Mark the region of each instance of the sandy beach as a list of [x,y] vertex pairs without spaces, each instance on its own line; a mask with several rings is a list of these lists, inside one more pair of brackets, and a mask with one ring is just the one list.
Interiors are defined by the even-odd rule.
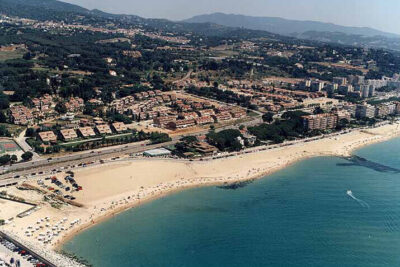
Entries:
[[[125,210],[183,189],[195,187],[236,182],[263,177],[298,161],[308,158],[322,156],[350,156],[353,150],[365,145],[387,140],[396,136],[400,135],[400,124],[394,124],[366,130],[357,130],[341,135],[308,142],[303,142],[290,146],[243,154],[220,159],[199,161],[191,161],[168,159],[132,159],[74,170],[77,183],[82,186],[83,190],[75,193],[76,201],[85,204],[83,208],[74,207],[65,205],[58,209],[53,207],[43,200],[43,196],[34,191],[22,191],[12,187],[5,189],[11,194],[22,197],[39,205],[40,209],[25,218],[16,218],[10,223],[1,228],[13,234],[30,243],[36,244],[40,250],[58,250],[63,243],[79,232],[116,214]],[[51,241],[45,244],[38,240],[46,232],[56,232]],[[61,173],[56,176],[62,181],[65,174]],[[33,226],[34,230],[27,230],[27,226]],[[33,179],[30,183],[35,184]]]

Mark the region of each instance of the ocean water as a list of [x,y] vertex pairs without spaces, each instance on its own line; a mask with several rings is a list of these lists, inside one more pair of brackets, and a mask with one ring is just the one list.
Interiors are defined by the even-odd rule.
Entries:
[[128,266],[230,266],[347,266],[351,267],[400,266],[400,170],[400,138],[383,143],[372,145],[355,152],[356,157],[347,159],[327,157],[305,160],[265,178],[232,190],[214,187],[192,189],[162,198],[125,212],[80,234],[66,244],[63,249],[85,259],[95,267]]

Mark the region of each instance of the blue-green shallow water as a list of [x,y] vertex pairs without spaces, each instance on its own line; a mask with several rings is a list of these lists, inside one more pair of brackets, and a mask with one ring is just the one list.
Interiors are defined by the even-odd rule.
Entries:
[[[226,190],[212,187],[187,190],[149,203],[121,214],[78,235],[64,246],[64,250],[85,258],[95,267],[124,266],[327,266],[400,266],[400,175],[395,169],[400,167],[400,138],[384,143],[370,146],[356,152],[358,156],[368,159],[359,166],[347,160],[338,158],[316,158],[300,162],[275,174],[235,190]],[[358,201],[346,194],[349,189]]]

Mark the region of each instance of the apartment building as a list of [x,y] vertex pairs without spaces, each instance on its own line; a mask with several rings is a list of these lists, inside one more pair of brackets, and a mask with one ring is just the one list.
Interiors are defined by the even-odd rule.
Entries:
[[78,136],[75,130],[73,129],[62,129],[64,130],[60,130],[60,133],[64,141],[68,141],[78,138]]
[[44,142],[55,142],[57,141],[57,137],[54,133],[53,131],[48,131],[44,132],[41,132],[38,134],[41,141]]
[[78,129],[79,134],[83,137],[86,138],[92,137],[96,136],[96,134],[93,129],[94,128],[88,127],[82,127]]
[[167,128],[173,130],[182,129],[192,127],[196,125],[196,123],[194,119],[186,119],[182,120],[178,120],[168,123]]
[[213,116],[212,116],[216,122],[221,122],[231,120],[232,118],[231,114],[228,112],[220,112],[222,113],[218,113]]
[[205,116],[196,118],[195,119],[196,124],[201,125],[209,124],[214,123],[214,119],[210,116]]
[[128,130],[127,126],[122,122],[116,122],[112,124],[112,126],[113,130],[117,133],[122,133]]
[[325,114],[319,114],[315,115],[303,116],[303,121],[304,127],[308,130],[321,130],[332,129],[336,128],[338,120],[338,117],[334,114],[327,113]]
[[154,122],[155,126],[162,128],[165,128],[169,123],[174,122],[176,121],[176,117],[172,116],[162,116],[153,119],[153,124]]
[[112,133],[112,131],[110,127],[108,126],[110,125],[104,124],[100,124],[102,125],[97,125],[95,128],[96,131],[101,135],[113,134]]
[[356,110],[356,118],[360,119],[363,118],[373,118],[375,117],[376,109],[375,107],[367,104],[360,104],[362,105],[357,105]]

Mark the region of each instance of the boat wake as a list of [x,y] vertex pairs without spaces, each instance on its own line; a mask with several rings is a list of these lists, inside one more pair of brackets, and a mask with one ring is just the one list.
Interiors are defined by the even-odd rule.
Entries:
[[367,208],[369,209],[370,207],[368,203],[355,197],[351,190],[348,190],[347,193],[347,195],[359,203],[362,207]]

